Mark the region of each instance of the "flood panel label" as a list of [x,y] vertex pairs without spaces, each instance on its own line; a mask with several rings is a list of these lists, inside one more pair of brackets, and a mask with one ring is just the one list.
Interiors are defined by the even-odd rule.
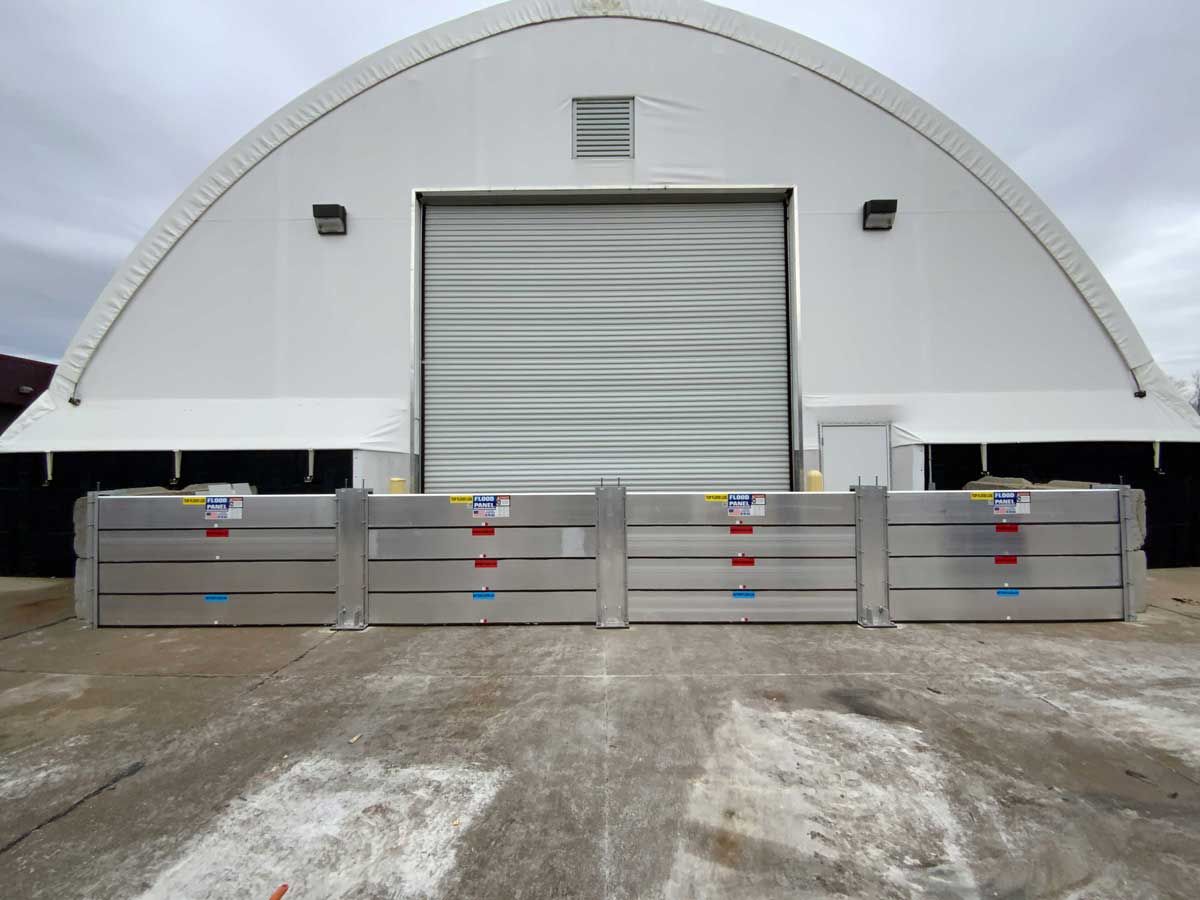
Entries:
[[731,517],[742,517],[765,516],[766,508],[766,493],[728,493],[726,503],[727,515]]
[[994,515],[1025,515],[1031,513],[1031,491],[972,491],[969,500],[987,502],[992,504]]
[[993,496],[993,511],[995,515],[1028,515],[1031,511],[1031,491],[994,491]]
[[490,601],[494,600],[496,595],[494,591],[475,591],[472,595],[474,601]]
[[205,603],[224,603],[228,602],[228,594],[205,594],[203,598]]
[[747,590],[734,590],[731,597],[735,600],[751,600],[755,599],[756,593],[755,591]]
[[510,516],[511,504],[511,495],[472,495],[472,517],[477,518],[506,518]]
[[211,496],[205,498],[205,519],[210,520],[230,520],[235,519],[239,520],[243,518],[243,508],[244,498],[240,496],[219,497]]

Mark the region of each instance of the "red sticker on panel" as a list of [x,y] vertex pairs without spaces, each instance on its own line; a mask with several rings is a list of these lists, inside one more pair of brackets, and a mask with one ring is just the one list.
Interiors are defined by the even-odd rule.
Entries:
[[995,524],[995,533],[1019,533],[1019,524],[1009,523]]
[[489,558],[481,558],[474,561],[475,568],[498,568],[498,560]]
[[731,559],[731,564],[734,566],[755,566],[755,558],[751,557],[736,557]]
[[492,536],[496,533],[494,527],[488,526],[481,527],[474,527],[470,530],[473,536]]
[[749,525],[729,525],[729,533],[737,535],[753,534],[753,526]]
[[206,529],[206,537],[211,538],[227,538],[229,535],[229,529],[225,528]]
[[994,557],[994,563],[997,565],[1014,565],[1018,563],[1018,556],[998,555]]

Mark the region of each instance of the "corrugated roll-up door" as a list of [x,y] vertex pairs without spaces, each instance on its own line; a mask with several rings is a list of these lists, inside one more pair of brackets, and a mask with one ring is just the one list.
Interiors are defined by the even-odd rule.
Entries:
[[784,205],[780,202],[740,202],[482,206],[429,205],[424,219],[424,488],[427,492],[579,490],[618,477],[631,488],[690,490],[789,490],[789,398]]

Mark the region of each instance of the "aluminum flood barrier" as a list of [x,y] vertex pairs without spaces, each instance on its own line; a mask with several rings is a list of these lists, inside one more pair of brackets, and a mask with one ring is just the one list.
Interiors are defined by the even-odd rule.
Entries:
[[372,495],[358,488],[324,495],[170,496],[89,496],[85,572],[90,622],[99,626],[301,624],[357,629],[373,624],[593,623],[606,628],[641,622],[855,622],[868,627],[888,627],[898,622],[1133,619],[1134,592],[1129,490],[891,492],[867,485],[846,493],[628,492],[621,486],[603,486],[590,493],[535,494]]
[[155,625],[335,624],[338,580],[337,506],[334,495],[158,496],[101,496],[89,497],[89,561],[93,568],[91,621],[98,626]]
[[369,621],[375,624],[512,623],[597,622],[597,502],[595,493],[571,494],[465,495],[380,495],[367,498],[367,572]]
[[891,616],[896,621],[1010,621],[1132,618],[1131,564],[1126,511],[1129,504],[1129,489],[1077,491],[973,491],[898,492],[888,496],[888,541]]
[[852,622],[856,620],[855,499],[852,493],[631,493],[627,501],[628,607],[631,622]]

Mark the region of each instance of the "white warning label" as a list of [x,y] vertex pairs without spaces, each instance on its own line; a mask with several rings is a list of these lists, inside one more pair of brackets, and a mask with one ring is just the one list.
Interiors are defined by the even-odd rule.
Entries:
[[727,515],[731,517],[742,517],[765,516],[766,508],[766,493],[728,493],[727,498]]
[[243,518],[243,496],[232,496],[224,497],[210,496],[205,498],[205,520],[230,520]]
[[1031,491],[995,491],[992,498],[994,514],[999,516],[1012,515],[1025,515],[1031,513]]
[[511,504],[511,495],[472,495],[472,516],[476,518],[506,518],[510,516]]

